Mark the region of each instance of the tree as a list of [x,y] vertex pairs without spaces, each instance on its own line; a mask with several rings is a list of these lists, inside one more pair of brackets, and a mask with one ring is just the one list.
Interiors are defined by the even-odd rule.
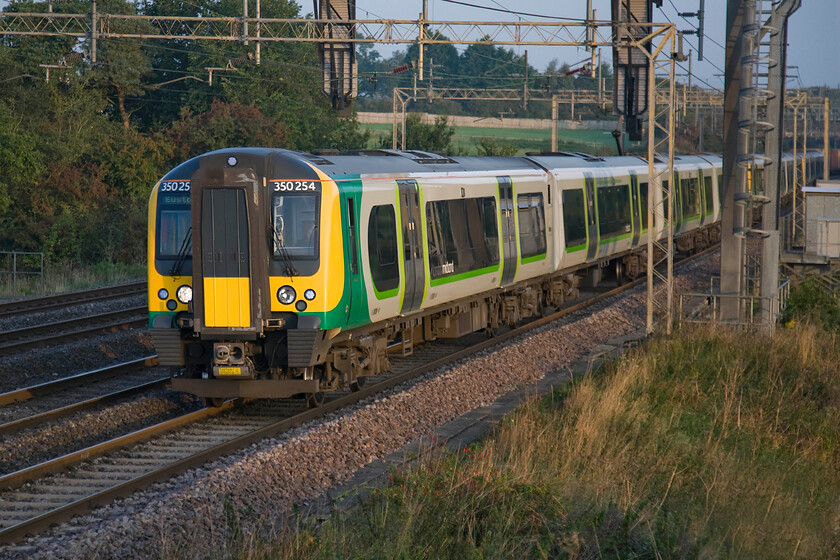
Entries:
[[[122,123],[124,129],[128,131],[130,115],[134,111],[127,108],[126,100],[130,97],[142,97],[146,90],[142,80],[151,72],[152,65],[141,41],[122,39],[112,39],[98,43],[97,62],[91,69],[90,74],[91,83],[105,89],[113,108],[115,104],[116,116]],[[122,0],[100,0],[99,8],[109,14],[137,14],[134,5]],[[115,20],[115,32],[130,34],[151,33],[151,27],[148,23],[137,21]]]
[[[437,43],[436,44],[426,45],[424,49],[424,78],[428,79],[430,75],[434,77],[434,81],[442,87],[450,87],[453,79],[458,77],[461,72],[461,57],[454,45]],[[404,63],[410,63],[414,65],[415,71],[419,71],[419,46],[411,43],[403,57]],[[437,40],[448,40],[449,38],[438,32],[432,31],[431,36]],[[433,63],[434,68],[430,68]]]
[[[441,116],[436,118],[434,124],[423,123],[419,114],[411,113],[406,116],[406,149],[411,150],[416,150],[445,153],[452,152],[451,140],[455,130],[447,125],[447,117]],[[392,144],[392,137],[383,138],[382,147],[390,148]],[[397,134],[402,134],[398,129]]]
[[274,147],[283,146],[287,137],[287,130],[280,124],[267,117],[257,108],[237,103],[227,103],[219,101],[214,101],[209,111],[197,115],[184,108],[182,119],[174,124],[169,134],[172,145],[176,147],[175,160],[182,161],[209,151],[232,146],[259,146]]
[[515,145],[510,143],[500,142],[494,137],[484,137],[480,139],[478,146],[478,155],[483,156],[514,156],[519,152],[519,148]]

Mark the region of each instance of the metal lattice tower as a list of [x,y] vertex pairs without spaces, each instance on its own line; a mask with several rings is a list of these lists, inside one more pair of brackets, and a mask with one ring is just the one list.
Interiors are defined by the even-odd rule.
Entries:
[[654,50],[648,54],[651,67],[648,74],[649,105],[648,110],[648,155],[649,180],[651,193],[661,192],[661,197],[648,196],[648,225],[662,224],[664,236],[657,240],[654,235],[648,235],[647,252],[647,333],[653,332],[656,322],[664,323],[666,332],[670,334],[673,321],[673,302],[674,298],[673,269],[674,246],[673,233],[674,200],[673,169],[675,113],[673,109],[676,95],[675,76],[676,57],[661,58],[660,54],[670,41],[670,52],[677,52],[676,32],[668,38],[664,38]]

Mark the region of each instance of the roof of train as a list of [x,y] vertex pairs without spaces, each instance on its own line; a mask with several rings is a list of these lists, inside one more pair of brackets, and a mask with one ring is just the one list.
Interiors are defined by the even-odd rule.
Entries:
[[[638,156],[609,156],[603,157],[580,153],[547,153],[535,155],[500,157],[502,156],[442,156],[433,153],[418,151],[370,150],[331,155],[315,155],[297,152],[295,155],[311,162],[324,172],[332,176],[379,173],[425,173],[471,171],[500,171],[618,167],[647,167],[647,160]],[[709,155],[679,156],[675,163],[692,163],[703,164],[720,160],[719,156]]]
[[[424,151],[370,150],[331,154],[314,154],[275,148],[227,148],[204,154],[249,154],[259,157],[277,155],[289,162],[296,160],[308,162],[330,176],[382,174],[406,174],[472,172],[505,172],[587,168],[594,169],[609,167],[647,167],[646,159],[638,156],[610,156],[602,157],[581,153],[566,152],[504,157],[500,156],[444,156]],[[199,156],[181,164],[169,173],[166,178],[187,178],[198,166],[198,161],[204,156]],[[715,155],[679,156],[674,162],[678,164],[693,163],[703,164],[721,159]]]

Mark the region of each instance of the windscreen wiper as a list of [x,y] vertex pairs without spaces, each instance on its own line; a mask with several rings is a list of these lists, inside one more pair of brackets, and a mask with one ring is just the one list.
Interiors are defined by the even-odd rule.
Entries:
[[190,227],[185,235],[175,261],[169,272],[169,275],[176,278],[181,275],[181,270],[191,249],[192,228]]
[[293,264],[291,257],[289,254],[282,237],[273,226],[269,228],[272,234],[275,243],[277,247],[277,251],[286,269],[287,274],[290,278],[299,274]]

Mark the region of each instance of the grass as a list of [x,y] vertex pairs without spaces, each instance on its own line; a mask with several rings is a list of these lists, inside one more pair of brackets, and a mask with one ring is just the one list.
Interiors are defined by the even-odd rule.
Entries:
[[100,263],[95,265],[86,266],[66,264],[51,264],[47,263],[44,268],[43,277],[30,275],[24,277],[18,276],[16,285],[12,280],[11,274],[0,274],[0,298],[7,299],[15,299],[23,297],[34,297],[103,286],[119,284],[146,278],[146,268],[145,264]]
[[[452,142],[457,151],[465,155],[476,155],[481,138],[491,137],[502,143],[514,144],[519,147],[518,155],[523,155],[527,152],[538,151],[549,151],[551,146],[551,131],[546,129],[491,128],[456,126]],[[561,151],[579,151],[602,155],[616,155],[615,142],[610,132],[601,130],[569,130],[563,129],[559,131],[558,146]],[[389,138],[393,125],[376,123],[361,123],[360,126],[372,131],[371,147],[378,146],[381,138]],[[627,142],[628,150],[637,145]]]
[[505,558],[835,558],[840,552],[840,474],[840,378],[836,357],[840,351],[838,334],[801,320],[791,329],[781,329],[771,337],[748,337],[743,332],[706,328],[681,332],[673,339],[656,339],[625,357],[523,408],[504,420],[492,437],[456,454],[429,449],[410,472],[393,472],[391,483],[348,512],[319,525],[301,518],[292,530],[267,541],[242,537],[226,554],[234,558],[299,558],[303,559],[376,558],[500,559]]

